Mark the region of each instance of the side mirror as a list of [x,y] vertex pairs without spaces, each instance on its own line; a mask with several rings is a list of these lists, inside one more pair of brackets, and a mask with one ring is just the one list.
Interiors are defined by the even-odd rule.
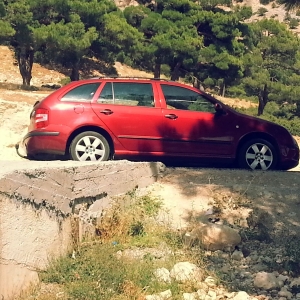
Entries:
[[223,113],[223,108],[221,104],[220,103],[216,103],[215,106],[215,111],[218,113]]

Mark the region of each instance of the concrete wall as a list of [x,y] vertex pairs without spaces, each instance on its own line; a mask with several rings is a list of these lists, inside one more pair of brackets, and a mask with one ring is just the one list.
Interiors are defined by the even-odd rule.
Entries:
[[163,165],[159,163],[134,163],[126,161],[107,162],[99,163],[65,162],[56,161],[52,162],[25,162],[11,163],[0,162],[0,298],[7,299],[12,299],[32,283],[38,282],[38,271],[46,267],[50,259],[66,253],[73,245],[72,234],[73,212],[76,206],[81,203],[103,203],[104,207],[110,204],[107,200],[110,196],[124,193],[137,187],[144,187],[154,182],[163,170]]

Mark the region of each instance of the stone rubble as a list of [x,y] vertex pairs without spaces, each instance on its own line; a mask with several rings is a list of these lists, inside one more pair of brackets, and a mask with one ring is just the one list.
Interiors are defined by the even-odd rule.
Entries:
[[[195,236],[189,233],[184,236],[185,247],[189,246],[191,251],[201,252],[208,261],[208,267],[205,271],[189,261],[178,262],[169,270],[164,267],[155,270],[152,279],[167,285],[174,281],[182,283],[188,283],[198,289],[194,292],[182,291],[182,300],[221,300],[225,299],[240,300],[300,300],[300,269],[298,275],[289,271],[286,267],[286,262],[288,259],[285,252],[285,246],[281,243],[270,243],[266,241],[250,240],[242,241],[236,230],[228,230],[229,226],[219,225],[217,235],[226,227],[226,232],[230,235],[222,235],[230,238],[222,238],[221,241],[211,235],[209,240],[217,242],[214,244],[210,242],[210,249],[218,249],[214,251],[205,249],[204,251],[202,242],[195,246]],[[160,293],[146,296],[145,300],[155,300],[172,299],[172,294],[169,289]],[[125,252],[128,257],[132,254],[136,258],[136,249],[130,254],[127,249]],[[165,256],[174,254],[165,248]],[[214,272],[218,273],[218,278],[213,276]],[[201,226],[195,231],[199,234]],[[234,250],[228,251],[234,244]],[[162,259],[164,255],[162,254],[157,258]],[[231,232],[234,237],[230,236]],[[225,287],[222,282],[226,283]],[[140,254],[140,258],[144,255]]]

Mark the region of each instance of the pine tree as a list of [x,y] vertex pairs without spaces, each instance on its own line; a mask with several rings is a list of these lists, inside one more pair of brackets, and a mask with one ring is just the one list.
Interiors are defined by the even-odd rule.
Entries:
[[10,1],[1,2],[0,7],[1,15],[3,16],[0,22],[1,34],[1,38],[5,40],[9,45],[13,47],[16,58],[18,62],[19,68],[23,81],[23,85],[30,85],[34,54],[33,25],[34,24],[33,15],[30,10],[30,7],[26,1],[27,0],[8,0]]
[[252,37],[253,46],[250,52],[244,56],[245,76],[241,81],[248,95],[254,95],[258,97],[259,102],[258,111],[258,115],[262,115],[265,107],[272,97],[276,99],[279,94],[285,90],[287,85],[291,85],[289,81],[290,76],[298,72],[296,65],[298,61],[298,56],[299,42],[297,38],[292,32],[287,29],[286,25],[272,19],[265,19],[251,25],[253,32]]

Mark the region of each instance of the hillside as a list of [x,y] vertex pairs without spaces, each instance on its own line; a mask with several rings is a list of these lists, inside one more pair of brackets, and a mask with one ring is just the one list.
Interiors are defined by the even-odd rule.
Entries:
[[[33,105],[37,99],[49,93],[49,91],[42,91],[29,93],[25,91],[15,90],[19,88],[13,85],[22,85],[22,78],[20,74],[18,66],[15,62],[12,50],[5,46],[0,46],[0,57],[5,58],[0,61],[0,67],[1,71],[0,76],[0,81],[1,99],[9,101],[22,101]],[[32,78],[31,84],[34,86],[39,87],[46,84],[60,84],[61,80],[67,77],[67,75],[60,72],[49,67],[39,65],[41,64],[33,63]],[[135,69],[123,64],[116,62],[115,64],[115,68],[119,76],[153,77],[153,74]],[[256,106],[256,104],[250,102],[242,99],[233,99],[229,98],[219,97],[217,98],[229,105],[239,107],[243,107],[247,108],[251,106]],[[94,76],[102,76],[104,75],[96,69],[91,72]],[[84,74],[81,78],[85,78]],[[10,90],[14,90],[13,94]]]
[[[0,76],[0,84],[11,84],[22,85],[22,78],[20,74],[18,66],[14,58],[13,52],[6,46],[0,46],[0,57],[3,57],[0,61],[0,67],[1,71]],[[47,84],[59,84],[62,79],[66,78],[68,74],[65,71],[65,74],[54,69],[49,66],[42,66],[39,64],[35,63],[33,64],[31,85],[38,87]],[[121,76],[142,76],[149,77],[153,75],[142,71],[135,70],[129,67],[118,62],[116,62],[115,67],[120,77]],[[94,69],[91,73],[92,76],[99,76],[104,75],[97,68],[98,66],[95,62]],[[83,79],[85,76],[83,73]],[[91,67],[93,66],[91,62]]]
[[[263,18],[273,18],[281,22],[284,22],[285,16],[286,18],[287,13],[283,5],[279,5],[276,1],[270,1],[270,3],[266,5],[261,4],[259,0],[245,0],[243,1],[233,1],[233,6],[242,5],[249,6],[252,8],[253,16],[247,21],[250,22],[254,22]],[[135,1],[129,0],[114,0],[117,6],[121,9],[123,9],[128,6],[133,5],[137,5],[139,4]],[[265,8],[268,11],[262,16],[258,16],[257,12],[261,7]],[[295,18],[300,20],[297,16],[295,10],[294,12],[290,12],[288,13],[291,18]],[[294,32],[299,33],[300,31],[300,26],[296,27],[298,28],[293,29]],[[226,7],[221,7],[225,10],[230,10],[230,8]]]

